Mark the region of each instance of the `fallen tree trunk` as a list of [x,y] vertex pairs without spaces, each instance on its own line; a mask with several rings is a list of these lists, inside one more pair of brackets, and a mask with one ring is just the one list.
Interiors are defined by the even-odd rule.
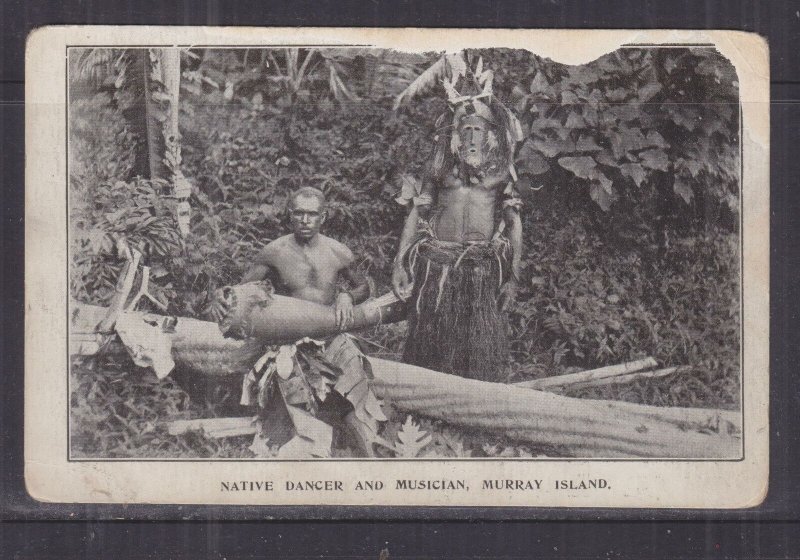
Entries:
[[510,438],[531,443],[564,446],[578,457],[733,458],[740,455],[740,439],[727,428],[731,416],[718,411],[698,409],[671,409],[626,403],[569,398],[549,393],[505,385],[462,378],[417,367],[370,357],[375,379],[377,392],[401,409],[462,426],[505,433]]
[[[519,441],[565,447],[578,457],[732,458],[739,457],[741,442],[736,414],[717,410],[656,407],[619,402],[576,399],[519,387],[467,379],[422,368],[370,357],[377,395],[389,400],[401,410],[476,429],[492,431]],[[244,373],[258,356],[259,346],[249,342],[224,338],[215,323],[140,313],[141,319],[164,330],[171,340],[173,358],[179,366],[203,375],[227,375]],[[104,308],[73,304],[73,326],[80,332],[90,332],[108,311]]]
[[533,389],[541,389],[558,388],[570,386],[591,381],[629,374],[656,366],[658,364],[651,356],[643,359],[616,365],[606,366],[601,368],[569,374],[553,376],[534,380],[514,383],[514,386]]

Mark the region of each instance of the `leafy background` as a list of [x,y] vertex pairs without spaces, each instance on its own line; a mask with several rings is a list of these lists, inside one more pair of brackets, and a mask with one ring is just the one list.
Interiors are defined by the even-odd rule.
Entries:
[[[584,66],[564,66],[526,51],[494,49],[468,52],[495,72],[494,91],[520,118],[526,138],[517,150],[525,245],[522,287],[510,315],[513,332],[512,361],[502,381],[520,381],[653,356],[661,365],[692,365],[688,374],[581,392],[574,396],[621,399],[659,405],[738,407],[739,394],[739,124],[738,83],[733,67],[713,49],[699,48],[620,49]],[[374,50],[237,49],[193,50],[182,53],[180,124],[183,173],[193,186],[191,234],[184,240],[178,234],[166,183],[148,177],[141,158],[143,94],[136,85],[142,62],[140,53],[109,49],[70,51],[70,110],[71,294],[87,303],[107,304],[122,263],[115,249],[121,238],[141,250],[152,269],[154,289],[174,314],[202,317],[214,288],[236,282],[263,245],[286,231],[285,201],[291,190],[308,184],[324,189],[331,201],[326,233],[348,244],[361,259],[381,292],[388,290],[390,267],[406,210],[394,201],[404,182],[421,179],[432,147],[435,117],[447,109],[436,79],[444,67],[439,54],[420,55]],[[228,387],[157,381],[130,363],[77,363],[73,369],[73,448],[78,454],[239,456],[247,446],[233,440],[218,443],[199,436],[167,437],[158,426],[166,418],[231,415],[238,397]],[[468,434],[420,420],[435,436],[426,453],[518,456],[559,451],[523,449],[485,434]],[[395,359],[401,354],[405,326],[401,322],[359,333],[366,352]],[[409,420],[398,415],[386,430],[396,430]],[[165,119],[151,103],[150,117]]]

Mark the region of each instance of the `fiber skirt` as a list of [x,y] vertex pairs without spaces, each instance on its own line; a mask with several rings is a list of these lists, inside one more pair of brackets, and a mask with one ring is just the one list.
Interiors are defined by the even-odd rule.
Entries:
[[425,237],[417,241],[406,253],[405,263],[412,275],[414,286],[408,312],[408,332],[403,359],[407,363],[439,371],[476,379],[496,381],[502,379],[509,353],[508,324],[498,305],[499,294],[509,268],[511,249],[507,240],[478,244],[462,244],[448,243]]

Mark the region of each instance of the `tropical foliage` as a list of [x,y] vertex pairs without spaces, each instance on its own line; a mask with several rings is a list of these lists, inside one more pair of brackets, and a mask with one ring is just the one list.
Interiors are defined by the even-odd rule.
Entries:
[[[521,380],[610,364],[650,355],[665,365],[692,365],[691,374],[583,394],[659,404],[735,406],[739,395],[738,219],[739,159],[738,85],[732,66],[711,48],[620,49],[584,66],[565,66],[522,50],[483,50],[466,53],[465,64],[473,68],[479,57],[494,74],[494,93],[518,115],[526,135],[516,154],[524,222],[523,284],[511,315],[514,342],[508,380]],[[93,49],[70,51],[70,110],[71,294],[89,303],[107,303],[122,261],[120,245],[136,246],[151,269],[151,290],[178,315],[202,316],[215,287],[237,281],[262,246],[286,231],[285,201],[292,190],[306,184],[322,188],[330,198],[330,215],[324,230],[352,248],[381,291],[387,290],[391,263],[406,210],[394,201],[404,184],[417,184],[424,177],[437,115],[447,110],[438,80],[451,73],[455,58],[360,49],[196,49],[181,53],[180,158],[173,162],[192,185],[189,235],[179,235],[171,182],[152,172],[145,115],[160,123],[159,85],[136,89],[148,67],[147,52]],[[386,429],[404,432],[394,440],[423,455],[435,447],[446,454],[538,454],[472,434],[436,435],[450,429],[397,415]],[[119,395],[113,412],[137,426],[143,421],[133,410],[157,397],[160,385],[141,382],[123,396],[116,380],[123,365],[115,364],[73,384],[77,408],[95,415],[85,421],[86,438],[102,414],[85,393]],[[180,414],[230,413],[237,396],[206,388],[198,393],[185,386],[192,398],[180,401]],[[397,358],[405,332],[402,323],[360,333],[368,352]],[[186,447],[193,453],[236,454],[231,448],[165,439],[156,445]],[[148,453],[149,443],[127,441],[135,434],[120,424],[114,444]],[[424,450],[415,449],[426,437],[415,429],[433,433]],[[91,449],[111,443],[92,440]]]

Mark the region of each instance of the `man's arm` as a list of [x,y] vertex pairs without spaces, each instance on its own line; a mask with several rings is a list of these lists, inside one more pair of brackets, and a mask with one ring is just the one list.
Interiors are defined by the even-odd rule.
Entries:
[[259,256],[250,268],[245,273],[242,278],[240,283],[245,283],[254,281],[269,280],[276,286],[280,279],[276,269],[272,266],[269,253],[265,250]]
[[511,277],[504,285],[501,294],[500,305],[502,309],[507,309],[510,304],[516,299],[516,293],[521,273],[522,239],[522,227],[521,220],[518,208],[513,206],[506,206],[503,212],[506,225],[506,234],[510,242],[512,250]]
[[353,261],[341,271],[341,275],[350,288],[345,293],[350,295],[354,305],[361,303],[369,297],[371,292],[369,282],[365,275],[361,272]]
[[334,306],[335,310],[335,315],[337,328],[342,332],[354,322],[354,305],[365,301],[370,295],[370,286],[365,276],[358,271],[354,258],[349,249],[345,248],[346,254],[343,263],[346,265],[338,272],[347,283],[350,288],[346,291],[342,291],[337,295]]
[[[275,287],[279,279],[276,270],[270,265],[266,254],[262,253],[245,273],[240,281],[240,284],[256,281],[269,280]],[[215,298],[209,305],[207,312],[215,321],[220,322],[230,311],[228,302],[221,298]]]
[[520,215],[518,209],[513,207],[507,207],[504,211],[504,217],[506,221],[509,240],[513,251],[512,260],[512,276],[515,281],[519,281],[521,272],[522,240],[522,225]]
[[419,219],[426,219],[430,213],[432,198],[428,189],[424,189],[422,194],[417,198],[407,217],[400,237],[398,250],[393,267],[392,282],[393,290],[396,296],[405,301],[410,296],[411,288],[411,283],[408,273],[403,266],[401,257],[412,242],[417,232]]
[[522,200],[516,188],[516,182],[509,182],[503,193],[503,217],[505,224],[507,234],[513,251],[512,262],[512,279],[519,282],[521,270],[522,244],[522,227],[520,215],[520,210],[522,206]]

